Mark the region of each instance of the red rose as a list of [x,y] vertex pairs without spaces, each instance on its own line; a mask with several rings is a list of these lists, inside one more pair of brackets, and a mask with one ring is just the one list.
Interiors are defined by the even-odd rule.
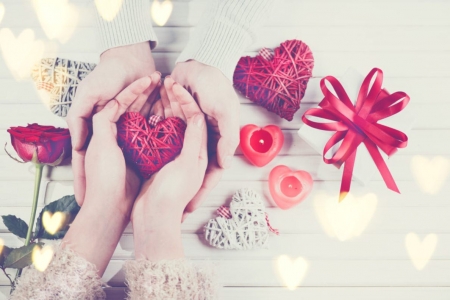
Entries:
[[[30,124],[26,127],[11,127],[8,131],[11,136],[11,142],[13,147],[19,156],[26,162],[32,161],[38,163],[52,165],[58,165],[64,159],[70,156],[71,152],[71,140],[69,130],[52,126],[43,126],[36,124]],[[35,155],[36,159],[33,159],[33,155]]]

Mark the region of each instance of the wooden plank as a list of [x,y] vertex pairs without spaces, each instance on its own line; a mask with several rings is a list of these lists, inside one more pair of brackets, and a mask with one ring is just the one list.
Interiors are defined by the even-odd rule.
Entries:
[[[271,10],[271,14],[267,17],[266,26],[297,26],[317,24],[317,16],[320,16],[320,21],[324,26],[331,25],[345,25],[380,24],[388,30],[387,26],[400,25],[450,25],[447,14],[450,10],[450,4],[444,1],[392,1],[382,6],[379,1],[361,1],[349,0],[336,2],[330,1],[317,1],[311,0],[299,2],[292,0],[288,1],[279,1]],[[206,6],[207,0],[200,0],[196,1],[175,1],[172,13],[165,26],[192,26],[198,23]],[[6,13],[3,23],[10,26],[38,27],[38,20],[31,6],[24,1],[20,2],[5,1]],[[91,26],[95,25],[94,8],[90,2],[79,2],[75,4],[80,11],[80,16],[78,26]]]
[[[421,103],[429,105],[437,103],[443,104],[448,102],[447,97],[446,90],[442,87],[450,85],[450,77],[434,78],[427,78],[423,77],[417,78],[404,78],[386,77],[384,81],[384,86],[391,91],[406,91],[411,98],[412,103]],[[18,81],[11,79],[0,79],[0,89],[2,92],[2,96],[0,99],[0,104],[6,103],[13,104],[32,104],[41,103],[40,97],[35,88],[35,84],[30,81]],[[320,82],[321,78],[315,77],[310,80],[306,93],[301,102],[302,104],[311,103],[317,104],[322,100],[323,96],[320,89]],[[237,92],[241,103],[251,103],[251,101]]]
[[[363,195],[371,191],[376,191],[378,199],[377,207],[396,207],[400,208],[411,207],[449,207],[450,204],[446,196],[450,194],[450,185],[443,185],[440,191],[433,195],[424,196],[423,192],[416,182],[412,181],[397,181],[402,190],[402,194],[396,194],[386,188],[384,182],[378,182],[374,181],[369,183],[366,187],[355,184],[352,188],[352,192],[358,195]],[[270,195],[267,181],[232,181],[220,181],[218,185],[212,190],[207,199],[202,205],[204,207],[216,208],[231,201],[232,196],[238,189],[246,187],[252,189],[261,195],[266,207],[276,207]],[[45,203],[49,203],[66,195],[74,194],[72,181],[52,181],[48,183],[46,192]],[[300,206],[303,208],[311,208],[315,206],[313,199],[321,193],[326,193],[333,195],[338,191],[340,182],[324,181],[315,181],[313,190],[308,198]],[[26,202],[17,202],[17,206],[28,206],[30,203]],[[10,203],[14,203],[14,197]]]
[[[25,105],[15,104],[0,104],[0,129],[6,129],[12,126],[23,126],[29,123],[49,124],[61,127],[68,127],[63,119],[52,114],[47,107],[41,104],[29,104]],[[312,104],[303,104],[300,109],[294,116],[293,121],[287,121],[259,106],[255,104],[244,104],[240,106],[240,125],[251,124],[255,124],[261,126],[268,124],[273,124],[278,126],[282,129],[294,129],[298,130],[303,124],[301,118],[307,109],[314,107],[316,106]],[[404,110],[409,112],[409,114],[417,118],[413,125],[413,129],[450,129],[450,118],[446,118],[446,112],[450,110],[450,103],[434,104],[433,109],[429,109],[429,105],[423,104],[417,104],[413,102]]]
[[[449,287],[450,283],[447,278],[450,274],[450,260],[431,261],[423,271],[416,271],[410,261],[368,261],[364,260],[356,261],[341,260],[335,261],[322,261],[308,260],[307,274],[300,286],[307,287],[321,286],[330,287],[336,286],[347,287],[379,287],[383,286],[396,287]],[[225,286],[268,286],[272,287],[283,286],[275,268],[275,257],[274,260],[241,260],[211,261],[216,264],[221,283]],[[124,274],[122,270],[123,261],[113,260],[109,265],[103,277],[111,286],[123,286]]]
[[[0,209],[2,215],[5,208],[6,211],[8,207],[16,207],[20,206],[31,207],[33,194],[34,190],[34,181],[0,181],[0,201],[1,205]],[[47,181],[43,181],[41,184],[38,203],[38,204],[43,206],[46,192]]]
[[[361,73],[366,73],[374,67],[382,68],[387,76],[396,77],[450,77],[450,62],[448,59],[448,51],[435,51],[407,52],[403,51],[391,52],[317,52],[314,53],[315,59],[315,65],[313,73],[314,77],[321,77],[331,75],[338,76],[342,76],[349,67],[356,66]],[[179,53],[173,52],[168,53],[153,53],[156,69],[165,74],[169,74],[174,67]],[[44,57],[57,55],[61,57],[89,62],[98,62],[98,53],[83,53],[75,52],[65,53],[51,50],[45,53]],[[3,59],[0,62],[0,79],[12,79],[11,74],[6,65]],[[242,55],[247,55],[254,56],[256,52],[246,52]]]
[[[356,237],[362,231],[366,233],[377,233],[404,234],[412,231],[421,234],[447,232],[447,228],[450,228],[450,221],[448,217],[450,211],[450,207],[432,207],[386,207],[374,205],[365,202],[358,206],[346,205],[337,207],[336,203],[330,200],[324,204],[315,198],[306,200],[313,202],[310,207],[301,205],[286,211],[273,207],[265,208],[269,215],[272,226],[278,229],[283,234],[320,234],[324,233],[341,240],[348,240]],[[205,224],[211,219],[216,217],[216,207],[205,207],[199,208],[186,219],[182,226],[183,233],[203,233]],[[1,214],[13,214],[28,222],[30,214],[30,207],[10,207],[1,209]],[[8,232],[5,227],[0,221],[0,232]],[[126,229],[125,233],[132,233],[131,223]],[[364,223],[359,222],[360,218],[365,219]],[[336,202],[337,200],[337,189],[336,191]],[[38,212],[42,209],[38,207]]]
[[[312,260],[371,260],[375,261],[382,260],[410,260],[405,245],[405,234],[388,234],[366,234],[357,239],[343,242],[330,238],[324,234],[282,234],[278,236],[271,236],[269,242],[269,248],[256,250],[240,251],[223,250],[214,248],[205,241],[202,234],[183,234],[182,239],[186,258],[200,260],[206,258],[214,260],[243,260],[262,259],[269,260],[283,254],[293,257],[301,255]],[[133,235],[125,234],[121,238],[113,255],[113,260],[125,260],[134,258],[134,252]],[[438,243],[435,251],[429,259],[433,260],[450,260],[450,233],[438,234]],[[0,233],[0,238],[8,247],[20,247],[24,242],[9,233]],[[418,235],[422,240],[425,235]]]
[[[413,130],[408,134],[409,140],[408,147],[401,150],[397,155],[450,155],[450,143],[443,141],[443,137],[450,136],[450,130]],[[315,155],[319,154],[302,139],[298,137],[297,130],[285,129],[287,130],[283,130],[284,139],[284,143],[279,155]],[[5,131],[0,131],[0,145],[4,145],[6,143],[10,144],[10,135]],[[239,146],[236,151],[236,154],[240,155],[243,153]],[[7,154],[0,150],[0,156]],[[11,149],[8,145],[8,152]],[[10,151],[14,153],[14,149]]]
[[[450,288],[436,287],[427,287],[423,288],[411,287],[358,287],[302,287],[292,291],[285,288],[267,287],[223,287],[220,292],[220,299],[227,300],[246,300],[255,298],[266,300],[272,300],[281,297],[285,300],[296,300],[306,298],[309,300],[320,300],[332,298],[336,300],[358,299],[371,300],[385,299],[408,300],[421,300],[425,299],[442,300],[448,300],[447,296],[450,292]],[[126,288],[118,287],[109,287],[104,289],[109,300],[122,300],[126,299]],[[9,287],[5,286],[0,286],[0,300],[7,300],[9,297]]]
[[[309,45],[313,52],[336,51],[371,51],[375,52],[388,51],[450,51],[450,26],[396,26],[389,30],[384,27],[376,26],[372,24],[366,24],[362,26],[325,26],[321,24],[314,25],[300,26],[272,27],[265,26],[256,31],[257,40],[245,50],[250,52],[257,51],[263,47],[276,48],[281,42],[291,39],[300,39]],[[98,49],[98,39],[95,26],[91,27],[66,27],[68,31],[74,32],[68,38],[67,42],[58,45],[59,53],[72,52],[96,53]],[[179,52],[183,50],[196,27],[155,27],[155,32],[158,39],[158,45],[152,52]],[[35,32],[35,39],[48,40],[44,32],[39,26],[31,29]],[[10,28],[17,35],[22,27]],[[416,41],[420,39],[420,44]]]
[[[377,261],[369,260],[313,260],[307,259],[308,265],[305,277],[300,286],[305,287],[381,287],[385,286],[392,287],[450,287],[446,276],[450,275],[450,260],[431,260],[423,271],[416,271],[411,262],[406,260],[381,260]],[[242,287],[251,286],[260,287],[264,286],[275,287],[283,287],[284,283],[278,274],[276,263],[276,256],[272,259],[266,260],[253,259],[249,260],[228,260],[222,261],[210,260],[216,266],[220,281],[225,286]],[[111,260],[102,279],[112,286],[124,286],[125,277],[122,269],[123,261],[119,260]],[[0,280],[1,285],[7,285],[7,279],[1,275]]]
[[[231,181],[252,181],[267,180],[267,179],[272,168],[278,165],[285,165],[295,169],[301,169],[310,173],[314,180],[323,180],[340,181],[342,176],[342,170],[326,165],[322,162],[322,157],[318,155],[304,156],[293,155],[291,156],[278,156],[271,162],[257,172],[254,166],[249,164],[244,157],[236,154],[232,167],[224,171],[222,180]],[[5,155],[0,155],[0,180],[10,180],[14,181],[27,180],[33,180],[34,176],[34,168],[29,164],[20,165]],[[405,155],[398,155],[391,158],[387,164],[395,179],[399,181],[410,181],[415,179],[410,169],[413,159],[417,156]],[[47,180],[73,180],[73,174],[70,165],[66,165],[53,168],[47,167],[44,168],[43,178]],[[372,179],[374,181],[382,181],[381,174],[374,172]],[[430,160],[435,156],[422,156]],[[448,155],[443,158],[449,159]],[[354,186],[359,184],[355,182]]]

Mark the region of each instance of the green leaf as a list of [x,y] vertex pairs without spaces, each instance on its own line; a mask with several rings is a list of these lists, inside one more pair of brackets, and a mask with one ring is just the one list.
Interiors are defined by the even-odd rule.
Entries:
[[10,232],[21,238],[26,238],[27,233],[28,229],[28,225],[21,219],[13,215],[5,215],[7,216],[2,216],[3,222]]
[[0,266],[3,266],[4,261],[9,254],[13,249],[10,248],[4,245],[0,245]]
[[34,243],[27,246],[23,246],[19,248],[15,249],[14,249],[9,253],[4,262],[4,268],[10,268],[21,269],[26,267],[32,264],[32,254],[34,247],[38,245],[41,246],[44,244],[34,244]]
[[[34,238],[53,239],[62,239],[65,235],[68,230],[71,223],[72,223],[80,209],[75,199],[74,195],[63,196],[61,199],[52,202],[45,206],[40,213],[36,225],[36,230]],[[45,230],[44,226],[42,221],[44,212],[48,212],[52,214],[52,215],[58,212],[64,213],[66,216],[64,224],[61,224],[61,227],[56,233],[52,234]]]

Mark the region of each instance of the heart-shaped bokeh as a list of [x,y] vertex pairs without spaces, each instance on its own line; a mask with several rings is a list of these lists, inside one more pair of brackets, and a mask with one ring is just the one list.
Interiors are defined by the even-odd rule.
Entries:
[[286,120],[291,121],[295,113],[300,107],[300,102],[304,95],[308,82],[312,75],[312,71],[314,66],[314,60],[313,55],[309,47],[301,41],[297,40],[287,40],[275,49],[273,54],[266,48],[262,49],[256,57],[245,56],[240,59],[234,72],[233,81],[236,88],[246,97],[270,111],[275,113]]
[[118,132],[118,143],[121,148],[128,163],[133,165],[142,178],[148,179],[165,165],[177,157],[182,149],[186,127],[186,123],[181,119],[177,117],[168,118],[158,122],[153,127],[141,114],[134,112],[128,112],[121,116],[117,124]]

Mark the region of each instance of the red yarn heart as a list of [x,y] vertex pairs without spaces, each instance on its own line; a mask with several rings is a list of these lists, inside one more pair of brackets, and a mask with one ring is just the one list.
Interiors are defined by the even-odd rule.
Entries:
[[128,112],[121,116],[117,124],[118,134],[118,143],[122,150],[127,161],[132,164],[144,180],[149,178],[166,164],[174,159],[181,151],[183,144],[186,125],[182,119],[175,117],[168,118],[156,123],[156,126],[151,126],[147,120],[140,114],[135,112]]
[[301,41],[297,40],[289,40],[284,42],[271,53],[271,50],[264,47],[256,57],[241,57],[235,70],[233,80],[235,87],[246,97],[270,111],[275,113],[286,120],[291,121],[295,113],[300,107],[300,102],[303,97],[314,66],[314,60],[313,55],[309,47]]

